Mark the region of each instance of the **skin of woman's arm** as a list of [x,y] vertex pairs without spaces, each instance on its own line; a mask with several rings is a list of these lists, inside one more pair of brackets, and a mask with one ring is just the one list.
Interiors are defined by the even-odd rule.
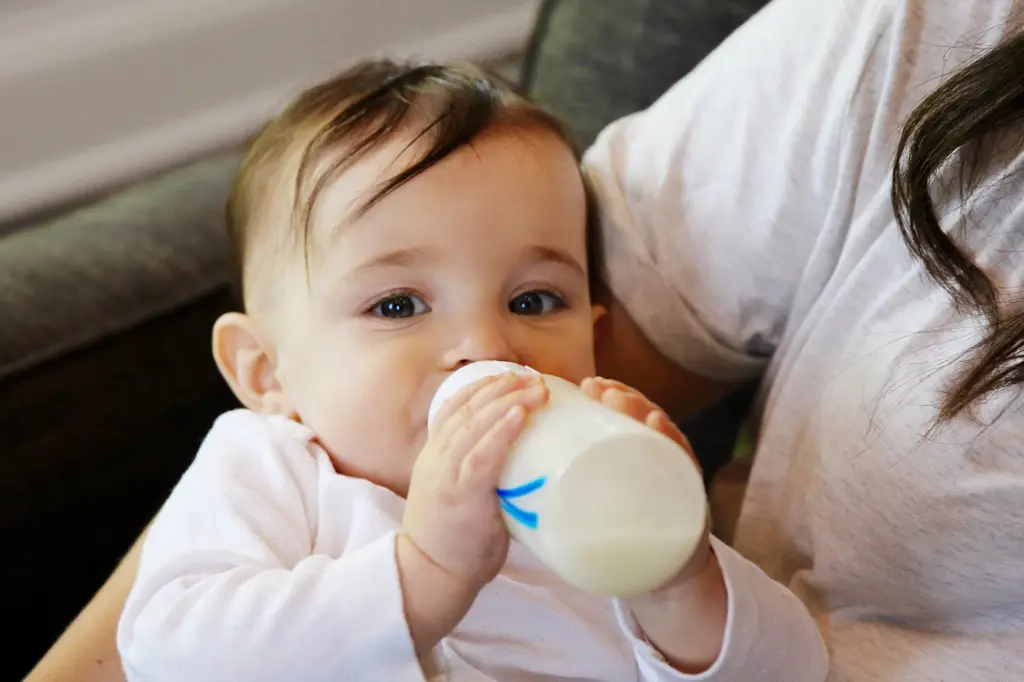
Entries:
[[125,677],[116,645],[116,634],[119,619],[135,578],[145,533],[144,531],[114,572],[82,611],[24,680],[24,682],[125,682]]
[[647,338],[622,305],[603,291],[599,296],[609,312],[597,322],[595,343],[596,364],[599,376],[620,381],[638,390],[675,419],[681,419],[718,400],[735,389],[737,385],[700,376],[681,367],[663,355]]

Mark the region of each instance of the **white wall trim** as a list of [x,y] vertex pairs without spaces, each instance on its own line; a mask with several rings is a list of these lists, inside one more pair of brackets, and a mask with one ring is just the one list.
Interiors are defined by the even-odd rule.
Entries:
[[0,221],[6,221],[125,182],[243,140],[300,89],[371,53],[450,59],[488,59],[519,50],[533,25],[536,0],[243,0],[126,0],[122,7],[112,0],[51,0],[8,17],[0,13]]

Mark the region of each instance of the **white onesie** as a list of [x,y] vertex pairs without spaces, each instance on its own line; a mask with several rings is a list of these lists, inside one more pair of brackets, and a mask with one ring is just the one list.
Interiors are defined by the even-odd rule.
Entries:
[[[309,429],[291,421],[240,410],[220,417],[190,467],[153,523],[143,549],[138,576],[120,623],[118,642],[128,680],[152,682],[419,682],[433,680],[522,682],[559,679],[599,681],[737,680],[782,679],[762,676],[766,660],[785,658],[787,682],[824,679],[824,658],[819,635],[799,600],[719,542],[713,545],[730,587],[730,625],[722,658],[704,676],[684,676],[673,670],[645,643],[632,618],[617,602],[589,596],[564,583],[515,542],[503,572],[483,590],[462,623],[423,662],[417,662],[405,619],[395,556],[395,539],[403,514],[404,500],[374,483],[339,475]],[[771,628],[758,620],[761,613],[772,613]]]

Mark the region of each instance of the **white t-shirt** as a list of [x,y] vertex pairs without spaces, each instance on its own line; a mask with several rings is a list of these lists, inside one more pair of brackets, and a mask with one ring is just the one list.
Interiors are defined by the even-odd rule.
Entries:
[[395,556],[395,537],[400,525],[405,501],[382,487],[338,474],[308,428],[284,419],[240,410],[221,416],[153,524],[143,548],[138,575],[119,624],[118,647],[130,682],[421,682],[425,680],[527,682],[574,680],[581,682],[640,682],[766,680],[817,682],[824,678],[824,652],[819,634],[799,600],[729,548],[713,543],[729,588],[729,624],[723,653],[712,669],[700,676],[684,676],[671,669],[647,643],[630,614],[617,602],[587,595],[562,582],[515,542],[501,574],[482,591],[464,620],[422,663],[416,660],[406,622]]
[[[979,405],[976,422],[968,414],[928,435],[945,391],[985,331],[977,318],[958,314],[903,244],[890,205],[891,168],[901,121],[950,71],[1024,26],[1024,3],[1007,0],[775,0],[645,112],[621,120],[603,132],[585,159],[605,212],[603,233],[611,288],[656,345],[681,365],[704,375],[733,380],[764,376],[756,458],[735,547],[801,598],[820,626],[830,654],[829,681],[1024,680],[1024,425],[1019,390],[1000,391]],[[938,201],[951,229],[964,217],[966,229],[954,233],[1007,293],[1018,299],[1024,279],[1024,174],[1002,182],[993,174],[962,211],[955,195]],[[1024,169],[1024,156],[1005,152],[1003,160],[1012,173]]]

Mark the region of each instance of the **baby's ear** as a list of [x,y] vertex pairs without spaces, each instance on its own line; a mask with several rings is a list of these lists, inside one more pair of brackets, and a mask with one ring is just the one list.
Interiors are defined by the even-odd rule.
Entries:
[[253,411],[268,414],[278,414],[294,419],[293,411],[278,378],[272,350],[252,317],[242,313],[233,312],[222,315],[214,325],[212,338],[214,359],[224,379],[243,406]]
[[589,282],[590,286],[590,298],[595,342],[602,338],[608,325],[607,319],[612,299],[610,291],[601,280],[595,277],[591,277]]
[[596,302],[591,304],[592,321],[594,329],[594,338],[595,342],[601,339],[607,326],[607,318],[609,311],[605,305]]

